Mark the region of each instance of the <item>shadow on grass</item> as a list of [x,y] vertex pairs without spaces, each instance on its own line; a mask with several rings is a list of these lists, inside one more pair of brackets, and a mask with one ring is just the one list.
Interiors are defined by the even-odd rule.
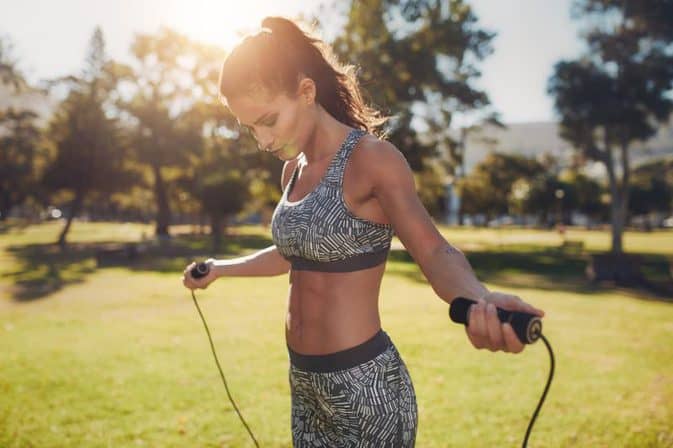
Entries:
[[[641,269],[647,281],[637,286],[623,286],[608,282],[594,283],[587,278],[585,272],[589,257],[589,254],[563,250],[559,247],[544,248],[520,245],[522,246],[507,246],[507,250],[502,249],[486,248],[465,253],[477,276],[481,280],[507,289],[534,288],[549,291],[568,291],[584,294],[598,293],[618,289],[626,292],[638,298],[658,300],[673,303],[673,284],[669,271],[669,262],[665,256],[643,254]],[[420,269],[414,267],[415,262],[405,250],[395,250],[390,252],[387,273],[403,276],[417,282],[428,283]]]
[[[255,250],[267,247],[272,244],[269,238],[256,235],[228,235],[223,237],[222,245],[217,254],[213,253],[210,235],[181,235],[166,242],[126,243],[99,241],[92,243],[70,243],[63,250],[56,244],[32,244],[6,247],[7,251],[16,261],[14,270],[2,272],[1,276],[9,279],[13,284],[10,288],[9,294],[15,301],[25,302],[46,297],[67,286],[83,282],[87,275],[106,267],[126,267],[135,271],[170,272],[181,272],[191,261],[205,259],[211,257],[230,257],[249,250]],[[133,245],[137,250],[133,257],[129,257],[124,248]]]
[[24,229],[29,225],[33,224],[35,223],[28,220],[13,219],[9,219],[5,221],[0,221],[0,234],[8,233],[11,231],[18,231],[20,232]]
[[[5,249],[16,261],[13,271],[0,271],[0,275],[11,280],[13,284],[8,294],[16,301],[28,301],[46,297],[69,285],[82,283],[88,275],[105,266],[114,266],[140,271],[179,273],[192,261],[211,257],[226,258],[270,246],[272,242],[266,235],[232,234],[223,237],[221,249],[213,253],[210,235],[182,234],[166,242],[126,243],[103,241],[92,243],[71,243],[64,251],[54,244],[34,244],[9,246]],[[559,248],[519,245],[496,248],[484,247],[465,253],[480,280],[508,289],[535,288],[552,291],[569,291],[586,294],[615,290],[614,284],[595,284],[586,279],[585,270],[589,258],[588,254]],[[666,256],[642,254],[642,270],[649,282],[638,288],[619,288],[636,297],[673,302],[673,287]],[[426,279],[406,250],[392,250],[386,272],[393,275],[398,275],[426,284]],[[134,257],[129,257],[124,248],[129,244],[138,250]]]

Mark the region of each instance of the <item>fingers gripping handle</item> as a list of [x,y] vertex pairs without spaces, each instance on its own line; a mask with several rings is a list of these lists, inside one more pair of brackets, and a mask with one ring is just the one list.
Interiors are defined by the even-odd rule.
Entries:
[[[509,323],[520,341],[525,344],[530,344],[536,342],[540,337],[542,333],[542,322],[540,318],[532,314],[522,312],[506,310],[496,307],[498,319],[503,323]],[[478,304],[473,300],[461,297],[457,297],[451,303],[449,311],[450,318],[453,322],[468,325],[469,321],[470,306]]]

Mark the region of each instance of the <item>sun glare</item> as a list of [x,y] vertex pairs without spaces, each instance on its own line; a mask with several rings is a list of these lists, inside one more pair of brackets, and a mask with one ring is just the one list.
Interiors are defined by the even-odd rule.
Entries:
[[163,8],[167,8],[172,23],[163,24],[172,27],[196,40],[218,45],[228,50],[239,40],[241,35],[255,31],[259,28],[263,18],[272,15],[280,15],[290,17],[308,13],[312,2],[305,0],[301,1],[281,0],[270,1],[266,0],[219,1],[213,0],[172,0],[165,3]]

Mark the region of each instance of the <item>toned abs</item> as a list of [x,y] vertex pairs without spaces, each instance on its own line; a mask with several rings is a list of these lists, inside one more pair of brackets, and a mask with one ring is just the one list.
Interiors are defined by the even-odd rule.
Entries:
[[[358,345],[372,337],[381,327],[378,306],[378,299],[385,263],[367,269],[340,273],[290,270],[289,279],[288,305],[285,327],[287,343],[294,351],[304,354],[323,354],[336,352]],[[371,189],[366,172],[367,162],[358,151],[354,151],[346,166],[343,181],[343,195],[350,212],[354,215],[375,222],[385,222],[386,218]],[[309,167],[301,167],[290,200],[299,200],[313,190],[326,170],[329,159]],[[295,165],[294,161],[287,165],[287,176],[283,183],[284,188]],[[372,137],[366,136],[359,145],[365,144]]]

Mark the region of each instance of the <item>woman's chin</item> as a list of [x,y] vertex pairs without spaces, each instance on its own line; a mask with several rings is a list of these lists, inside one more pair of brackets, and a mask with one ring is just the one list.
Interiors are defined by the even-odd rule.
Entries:
[[299,156],[301,152],[296,146],[292,145],[287,145],[278,150],[274,155],[281,160],[286,161],[292,160]]

